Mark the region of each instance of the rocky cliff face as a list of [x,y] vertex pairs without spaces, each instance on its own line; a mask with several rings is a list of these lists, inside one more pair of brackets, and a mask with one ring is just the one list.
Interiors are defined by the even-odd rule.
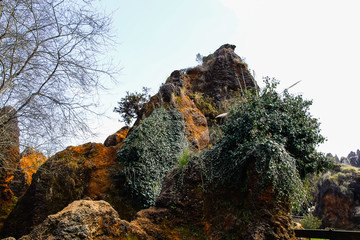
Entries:
[[360,169],[349,165],[342,165],[333,171],[328,171],[321,176],[318,182],[318,192],[316,202],[316,208],[314,214],[320,218],[323,223],[323,227],[355,230],[353,229],[360,229]]
[[[213,124],[217,115],[228,110],[229,100],[235,96],[239,95],[246,89],[258,89],[258,85],[248,70],[246,65],[239,56],[234,53],[235,45],[225,44],[212,54],[204,58],[202,65],[196,67],[183,70],[177,70],[172,73],[164,84],[160,88],[159,92],[151,98],[150,102],[145,106],[143,111],[140,115],[148,117],[155,108],[163,104],[166,106],[173,106],[181,112],[184,118],[186,129],[185,133],[189,142],[194,149],[203,150],[209,145],[209,135],[208,126]],[[139,124],[141,118],[136,121],[135,125]]]
[[[122,129],[107,138],[104,144],[89,143],[75,147],[70,147],[58,153],[45,162],[33,177],[31,185],[7,219],[0,235],[20,237],[24,239],[77,239],[199,239],[295,239],[291,226],[290,205],[275,201],[275,193],[271,185],[262,190],[258,183],[261,178],[252,163],[244,172],[247,186],[215,187],[210,183],[206,183],[208,172],[215,170],[206,166],[203,152],[210,147],[209,126],[216,126],[216,115],[229,111],[228,107],[233,98],[243,94],[245,89],[259,89],[246,65],[234,52],[235,46],[227,44],[220,47],[214,54],[204,57],[202,65],[190,69],[174,71],[159,91],[145,106],[142,113],[143,117],[137,120],[134,127]],[[192,154],[185,154],[188,149]]]

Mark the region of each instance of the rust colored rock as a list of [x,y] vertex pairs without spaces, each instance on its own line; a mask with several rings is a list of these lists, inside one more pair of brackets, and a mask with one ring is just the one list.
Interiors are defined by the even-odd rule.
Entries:
[[[243,93],[247,89],[258,89],[258,86],[248,69],[246,63],[244,63],[240,57],[234,53],[235,45],[225,44],[213,53],[204,58],[203,64],[194,68],[173,71],[165,83],[160,88],[159,92],[151,98],[149,103],[145,104],[139,119],[134,124],[139,125],[142,117],[148,117],[157,106],[176,107],[183,114],[186,125],[186,134],[189,144],[195,149],[201,150],[209,146],[209,135],[208,126],[215,122],[215,117],[222,112],[218,112],[226,105],[226,101],[230,98]],[[206,109],[200,109],[195,103],[194,95],[201,94],[208,102],[204,102],[215,108],[211,112]]]
[[104,143],[104,146],[108,147],[113,146],[117,146],[119,143],[119,145],[123,143],[131,127],[125,126],[120,129],[120,130],[113,134],[107,137],[107,138]]
[[43,221],[48,215],[56,213],[73,201],[87,197],[96,200],[108,200],[118,211],[124,217],[134,216],[136,212],[130,203],[118,196],[118,190],[111,176],[111,172],[116,170],[116,147],[105,147],[104,145],[96,143],[88,143],[75,147],[70,147],[58,153],[52,157],[42,165],[34,176],[32,184],[24,195],[19,201],[16,207],[6,221],[3,230],[2,235],[7,236],[15,233],[17,237],[28,233],[35,226]]
[[118,213],[113,209],[109,203],[102,201],[78,200],[80,201],[74,201],[58,213],[49,216],[29,234],[20,238],[21,240],[42,239],[99,239],[103,240],[128,239],[127,230],[129,227],[129,223],[120,219]]
[[209,143],[209,133],[207,125],[207,121],[205,117],[195,105],[191,99],[186,95],[181,95],[177,98],[176,105],[181,114],[183,115],[186,128],[185,133],[191,146],[195,149],[201,150],[207,147]]
[[47,159],[44,154],[31,148],[27,148],[21,155],[21,158],[19,163],[18,168],[14,175],[14,178],[11,184],[11,189],[15,195],[15,196],[19,198],[19,197],[24,196],[23,195],[30,185],[32,181],[32,177],[37,171],[40,167]]

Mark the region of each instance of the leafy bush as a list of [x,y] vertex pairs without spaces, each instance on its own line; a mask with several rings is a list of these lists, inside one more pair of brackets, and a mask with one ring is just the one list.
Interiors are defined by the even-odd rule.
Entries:
[[163,108],[159,108],[154,110],[150,116],[142,121],[126,139],[123,147],[118,153],[118,161],[124,166],[119,174],[119,178],[126,183],[125,188],[142,207],[147,207],[154,204],[156,198],[159,194],[161,189],[161,183],[167,172],[177,164],[178,158],[184,147],[185,138],[184,133],[185,128],[182,116],[177,110],[167,110]]
[[121,121],[125,123],[126,125],[130,125],[133,120],[139,117],[145,103],[149,101],[150,97],[149,93],[150,89],[145,87],[144,86],[141,93],[137,92],[133,93],[126,92],[126,96],[122,98],[121,99],[118,103],[119,106],[114,108],[114,112],[120,113],[121,117]]
[[203,155],[204,160],[207,164],[209,169],[209,180],[217,186],[236,187],[246,187],[247,169],[250,163],[254,162],[257,173],[262,177],[260,185],[271,185],[279,197],[287,196],[291,200],[300,199],[303,192],[300,179],[312,172],[318,171],[327,166],[326,157],[316,151],[316,146],[324,141],[324,137],[320,135],[319,122],[309,114],[309,108],[312,102],[304,100],[301,96],[294,96],[285,91],[281,94],[276,92],[277,81],[265,78],[266,87],[259,92],[246,92],[235,107],[231,110],[229,118],[223,127],[223,136],[215,146]]
[[304,217],[300,222],[303,228],[306,229],[317,229],[322,225],[322,221],[318,218],[314,216],[310,215],[306,216],[304,216]]

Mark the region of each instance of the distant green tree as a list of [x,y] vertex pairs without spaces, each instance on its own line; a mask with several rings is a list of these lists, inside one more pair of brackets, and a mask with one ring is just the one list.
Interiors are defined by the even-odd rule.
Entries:
[[143,108],[144,104],[148,102],[150,98],[150,95],[148,94],[150,90],[149,88],[143,87],[142,92],[140,93],[136,92],[134,93],[126,92],[126,96],[122,98],[121,99],[118,103],[119,106],[114,108],[114,112],[118,112],[121,116],[121,120],[119,120],[123,122],[127,125],[130,125],[134,119],[138,118],[140,115]]

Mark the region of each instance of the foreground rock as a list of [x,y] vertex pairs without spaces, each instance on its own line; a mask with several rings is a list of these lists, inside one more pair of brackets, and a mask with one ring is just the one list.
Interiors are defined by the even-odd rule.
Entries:
[[123,143],[131,127],[125,126],[119,130],[115,133],[107,137],[107,138],[104,143],[104,146],[107,147],[116,146],[121,147],[118,145],[123,144]]
[[104,240],[111,239],[128,239],[127,231],[129,227],[129,223],[120,219],[116,211],[112,208],[110,204],[104,201],[98,201],[80,200],[72,203],[58,213],[49,216],[29,234],[20,238],[21,240],[42,239],[100,239]]
[[[206,193],[201,187],[201,176],[199,165],[193,161],[188,167],[175,169],[169,173],[165,180],[162,192],[155,207],[139,211],[131,222],[121,220],[115,210],[107,203],[103,201],[80,200],[72,203],[57,214],[48,216],[43,222],[31,231],[31,233],[19,239],[128,239],[150,240],[187,239],[191,240],[208,239],[295,239],[292,229],[287,207],[280,209],[274,205],[272,193],[268,191],[262,194],[233,192],[228,190],[219,191],[215,194]],[[282,209],[285,213],[278,213]]]
[[[284,197],[282,202],[276,201],[276,195],[272,184],[260,184],[261,177],[254,164],[258,155],[248,159],[248,165],[241,167],[242,177],[223,171],[234,157],[232,150],[237,147],[238,141],[231,136],[234,141],[226,145],[226,141],[217,141],[223,145],[212,151],[209,135],[209,126],[215,126],[217,115],[227,111],[230,104],[248,88],[257,89],[257,85],[249,72],[245,63],[234,53],[235,45],[224,44],[214,53],[204,58],[204,63],[200,66],[184,70],[174,71],[156,95],[144,106],[142,115],[131,130],[124,128],[111,136],[102,144],[89,143],[76,147],[70,147],[49,159],[34,176],[30,187],[7,220],[2,233],[2,237],[13,236],[28,239],[151,239],[155,240],[176,239],[295,239],[290,217],[290,201]],[[225,178],[224,183],[237,181],[234,185],[220,183],[220,179],[213,176]],[[105,200],[111,204],[114,210],[106,202],[93,200]],[[284,158],[275,158],[281,162]],[[235,136],[238,131],[231,131]],[[77,201],[86,198],[93,199]]]

